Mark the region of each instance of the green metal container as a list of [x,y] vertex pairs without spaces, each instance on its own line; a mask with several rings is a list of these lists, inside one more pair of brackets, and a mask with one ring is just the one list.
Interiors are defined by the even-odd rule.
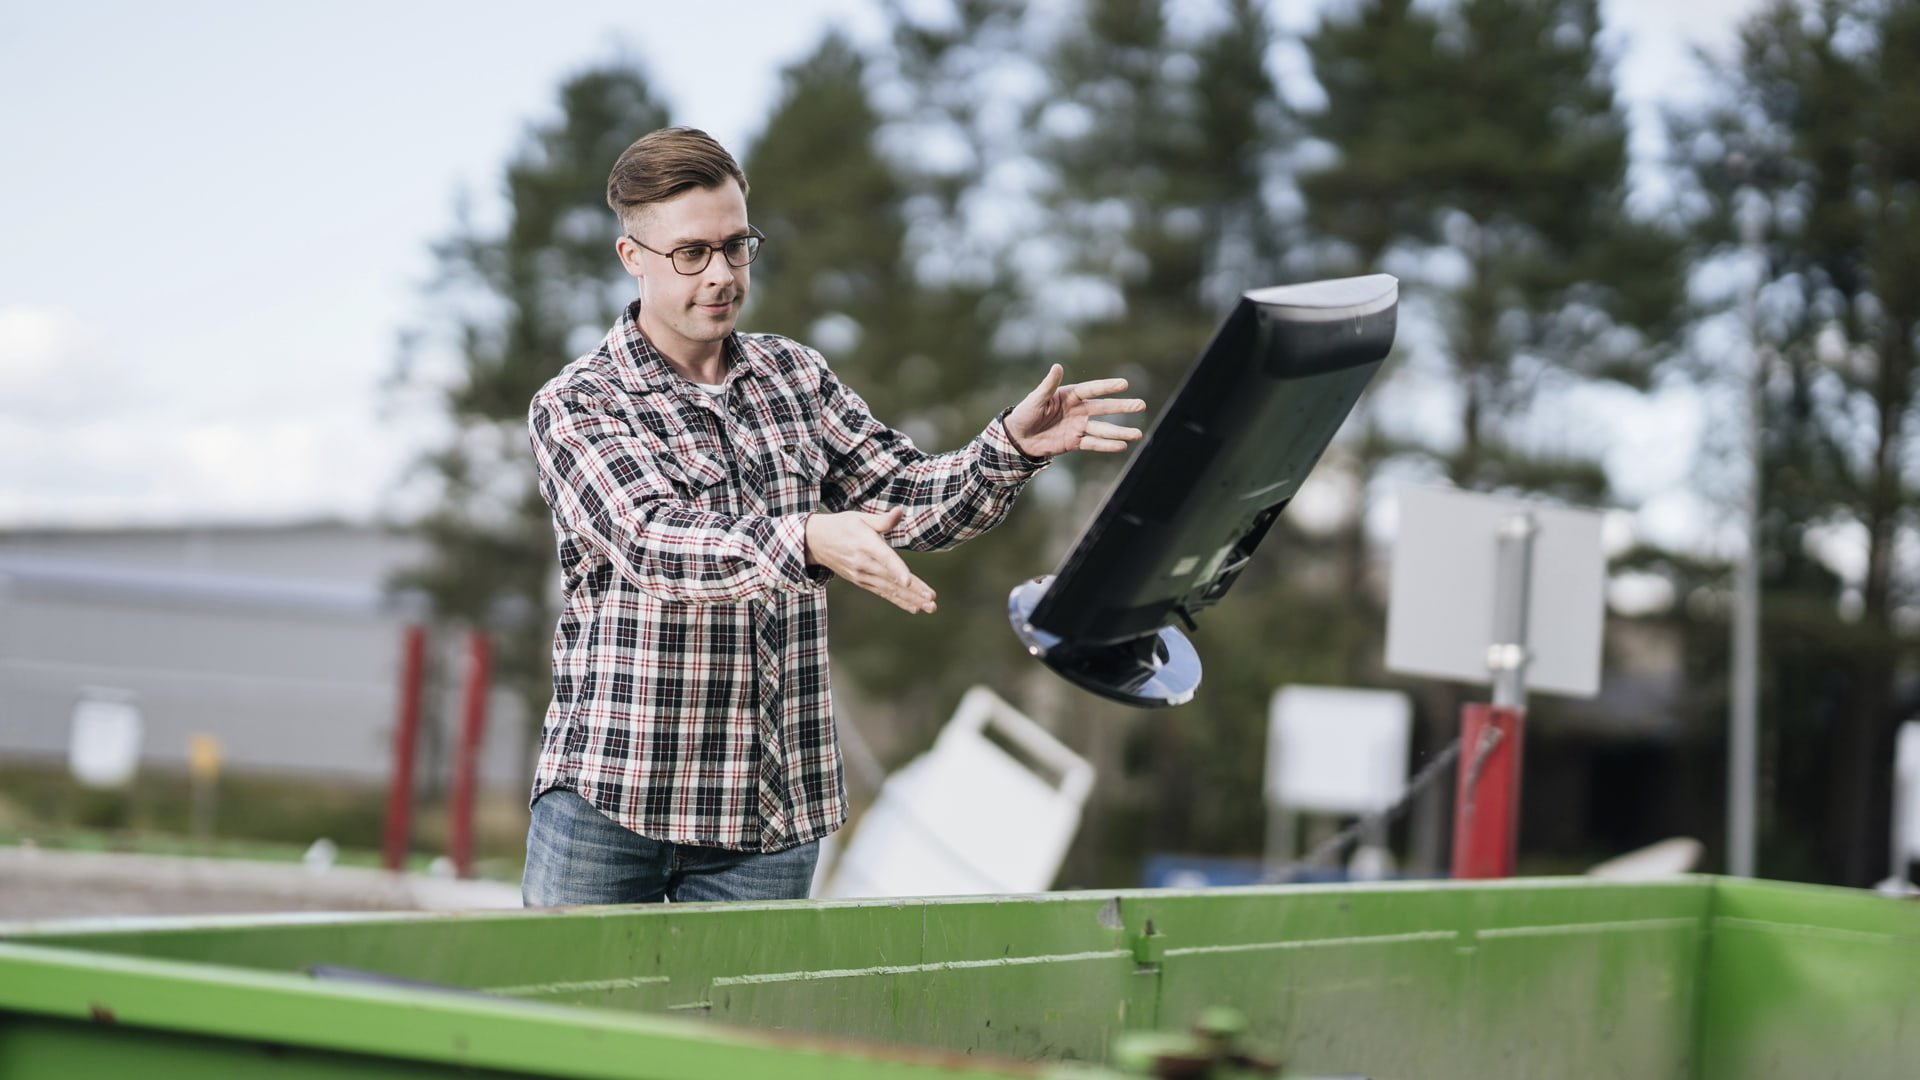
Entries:
[[1062,894],[1003,898],[695,906],[499,914],[265,918],[0,928],[0,1075],[13,1080],[107,1076],[404,1077],[514,1075],[587,1078],[1113,1076],[1123,1067],[1172,1075],[1249,1075],[1203,1059],[1230,1056],[1225,1037],[1169,1045],[1141,1033],[1182,1029],[1215,1005],[1242,1013],[1250,1040],[1292,1074],[1390,1077],[1863,1078],[1920,1077],[1920,905],[1847,890],[1693,876],[1649,885],[1562,880]]

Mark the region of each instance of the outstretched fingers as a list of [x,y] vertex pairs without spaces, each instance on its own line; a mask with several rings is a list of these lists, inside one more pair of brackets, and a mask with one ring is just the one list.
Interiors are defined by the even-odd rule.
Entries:
[[1138,440],[1142,433],[1136,429],[1098,421],[1089,421],[1086,425],[1076,448],[1084,451],[1105,452],[1118,452],[1126,450],[1131,442]]
[[1043,379],[1041,383],[1029,396],[1029,400],[1040,402],[1050,399],[1060,387],[1064,378],[1064,369],[1062,365],[1056,363],[1051,365],[1047,374]]
[[883,513],[844,512],[811,514],[805,527],[808,564],[824,566],[845,580],[911,613],[935,611],[933,589],[916,577],[885,540],[885,534],[903,519],[903,510],[895,508]]
[[1106,396],[1127,390],[1128,384],[1126,380],[1117,378],[1077,384],[1069,388],[1080,409],[1089,415],[1108,415],[1143,412],[1146,406],[1143,398],[1113,398]]
[[1127,389],[1128,383],[1125,378],[1110,378],[1074,384],[1071,388],[1075,396],[1083,400],[1089,400],[1121,392]]
[[890,548],[881,543],[865,547],[854,560],[847,577],[856,585],[909,612],[932,611],[933,590],[913,575],[904,561]]
[[934,590],[910,571],[905,562],[889,549],[862,559],[850,576],[853,583],[911,613],[932,612],[936,609]]
[[1131,441],[1139,439],[1142,433],[1137,429],[1096,420],[1087,422],[1085,429],[1085,436],[1101,439]]

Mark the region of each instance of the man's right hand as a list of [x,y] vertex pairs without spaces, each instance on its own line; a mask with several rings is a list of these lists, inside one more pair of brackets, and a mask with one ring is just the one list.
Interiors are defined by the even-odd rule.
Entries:
[[935,591],[915,576],[887,543],[883,535],[899,524],[905,514],[899,507],[883,513],[847,512],[810,514],[805,529],[806,559],[809,565],[821,565],[850,582],[889,601],[908,612],[935,612]]

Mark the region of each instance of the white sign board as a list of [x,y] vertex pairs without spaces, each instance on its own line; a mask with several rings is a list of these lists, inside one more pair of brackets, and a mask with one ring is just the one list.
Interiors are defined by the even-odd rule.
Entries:
[[75,779],[90,787],[111,788],[123,786],[133,778],[138,766],[142,736],[141,716],[137,708],[129,702],[88,698],[78,703],[72,716],[69,749],[70,770]]
[[1398,692],[1325,687],[1291,686],[1277,691],[1271,699],[1266,788],[1268,801],[1276,806],[1317,812],[1362,814],[1382,810],[1391,805],[1405,788],[1411,729],[1411,707],[1406,695]]
[[1386,664],[1393,671],[1481,684],[1491,683],[1487,651],[1494,642],[1497,532],[1516,515],[1529,515],[1534,523],[1526,616],[1529,660],[1524,679],[1527,690],[1590,698],[1599,690],[1605,570],[1600,513],[1436,488],[1413,488],[1401,492],[1392,567]]

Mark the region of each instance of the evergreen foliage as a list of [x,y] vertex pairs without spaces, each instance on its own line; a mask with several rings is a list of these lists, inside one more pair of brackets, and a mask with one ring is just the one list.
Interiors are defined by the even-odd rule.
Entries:
[[[754,184],[750,214],[770,239],[756,265],[754,294],[742,328],[785,334],[820,349],[842,381],[865,399],[880,420],[906,432],[925,450],[936,452],[960,447],[1025,390],[995,371],[988,290],[975,285],[923,283],[913,274],[906,239],[915,184],[880,153],[882,119],[867,90],[867,61],[842,38],[831,35],[785,74],[782,95],[745,163]],[[968,685],[1009,666],[1011,642],[1004,618],[1005,588],[1034,571],[1035,515],[1018,513],[986,538],[950,552],[906,557],[941,598],[938,616],[913,617],[844,582],[831,584],[832,651],[843,686],[860,691],[841,702],[849,722],[883,730],[877,742],[922,746]],[[859,717],[859,699],[884,703],[878,716]]]
[[[1321,471],[1351,495],[1339,526],[1310,533],[1290,514],[1196,637],[1209,677],[1198,701],[1172,714],[1125,711],[1069,689],[1022,654],[1004,620],[1007,589],[1056,565],[1119,466],[1078,454],[1051,467],[1000,529],[953,552],[908,559],[941,594],[938,615],[912,618],[855,589],[833,585],[833,655],[857,723],[879,734],[892,766],[923,745],[969,683],[986,682],[1051,724],[1102,771],[1066,884],[1128,883],[1147,849],[1250,853],[1259,847],[1266,699],[1287,682],[1381,685],[1382,583],[1362,525],[1369,479],[1402,461],[1471,489],[1543,493],[1589,504],[1614,497],[1593,446],[1569,442],[1553,424],[1598,386],[1638,391],[1699,368],[1680,356],[1682,301],[1689,264],[1708,277],[1741,251],[1740,207],[1765,211],[1762,331],[1769,363],[1765,450],[1766,690],[1772,797],[1763,870],[1861,883],[1883,858],[1893,723],[1907,712],[1917,577],[1895,554],[1914,541],[1915,359],[1920,319],[1920,0],[1774,0],[1746,25],[1740,59],[1721,75],[1726,106],[1684,126],[1677,141],[1693,201],[1687,236],[1629,209],[1627,122],[1615,96],[1598,0],[1362,0],[1333,8],[1301,41],[1322,94],[1313,106],[1287,110],[1269,63],[1281,41],[1257,1],[1084,0],[1037,9],[1013,0],[888,1],[889,41],[870,55],[832,34],[784,74],[779,100],[742,160],[753,183],[751,218],[768,236],[741,329],[784,334],[816,347],[880,417],[932,451],[958,447],[1061,360],[1073,379],[1125,374],[1155,414],[1240,290],[1279,281],[1386,270],[1403,278],[1403,358],[1443,373],[1451,428],[1437,437],[1374,396]],[[420,526],[437,558],[415,577],[447,614],[478,622],[516,611],[501,665],[537,717],[546,702],[553,540],[525,450],[524,411],[535,388],[599,338],[632,291],[613,254],[603,184],[621,148],[668,118],[639,72],[609,66],[567,80],[556,117],[533,127],[504,174],[507,217],[498,231],[463,222],[441,246],[432,332],[460,361],[442,390],[452,436],[429,461],[443,497]],[[1720,769],[1726,657],[1724,568],[1711,558],[1641,548],[1622,562],[1673,581],[1679,601],[1654,629],[1683,641],[1674,771]],[[1865,581],[1850,589],[1815,551],[1836,524],[1867,538]],[[1429,721],[1451,718],[1452,693],[1422,690]],[[1694,784],[1686,805],[1696,824],[1715,785]]]
[[1609,63],[1596,44],[1600,26],[1597,0],[1464,0],[1436,7],[1399,0],[1364,0],[1346,14],[1328,17],[1306,41],[1327,105],[1301,118],[1309,134],[1332,149],[1334,162],[1300,177],[1310,231],[1341,242],[1348,267],[1392,265],[1401,272],[1405,307],[1438,322],[1447,374],[1460,396],[1453,437],[1439,444],[1411,439],[1403,449],[1432,458],[1453,482],[1464,488],[1547,492],[1588,504],[1607,495],[1606,476],[1587,450],[1526,436],[1528,415],[1545,395],[1597,380],[1645,388],[1682,299],[1678,239],[1628,213],[1626,120],[1615,101]]
[[[433,551],[432,560],[398,582],[429,594],[440,616],[492,627],[498,640],[496,670],[536,724],[550,697],[549,645],[555,616],[554,540],[548,509],[536,489],[525,425],[534,392],[568,362],[594,346],[631,294],[632,285],[613,252],[616,227],[604,202],[609,166],[636,136],[667,123],[666,113],[639,71],[618,66],[583,71],[559,88],[559,116],[533,126],[502,177],[507,217],[498,231],[483,229],[463,216],[450,236],[434,248],[438,268],[429,320],[403,357],[403,378],[431,382],[452,426],[447,442],[421,463],[440,489],[434,508],[414,526]],[[451,351],[456,368],[444,376],[426,363],[435,347]]]
[[[1265,189],[1288,134],[1266,57],[1276,38],[1258,4],[1223,4],[1211,26],[1177,31],[1171,6],[1158,0],[1085,0],[1044,59],[1050,88],[1035,116],[1036,153],[1052,177],[1046,200],[1054,242],[1069,255],[1063,273],[1080,294],[1102,298],[1071,324],[1079,371],[1091,375],[1124,374],[1157,414],[1240,291],[1276,281],[1284,236]],[[1341,669],[1340,646],[1366,612],[1345,610],[1325,595],[1332,582],[1275,569],[1277,558],[1300,570],[1326,557],[1306,550],[1306,539],[1286,520],[1265,543],[1270,553],[1240,578],[1229,601],[1209,611],[1195,638],[1208,660],[1206,691],[1176,714],[1140,714],[1076,698],[1053,702],[1055,712],[1080,717],[1078,745],[1093,750],[1103,778],[1098,814],[1124,823],[1105,839],[1111,854],[1146,850],[1243,851],[1258,846],[1265,822],[1260,787],[1267,697],[1287,681],[1346,681],[1355,674]],[[1088,511],[1107,488],[1103,474],[1088,484]],[[1058,524],[1077,530],[1079,515]]]
[[[1768,763],[1775,800],[1762,818],[1775,872],[1866,885],[1884,873],[1893,739],[1898,722],[1912,712],[1913,636],[1907,629],[1919,577],[1897,557],[1898,547],[1914,542],[1914,463],[1920,447],[1914,368],[1920,337],[1920,121],[1920,5],[1907,0],[1774,1],[1744,24],[1738,60],[1719,73],[1724,104],[1686,128],[1682,160],[1705,202],[1695,245],[1702,265],[1740,253],[1759,263],[1760,299],[1752,326],[1765,366],[1761,542],[1764,555],[1763,719],[1776,730]],[[1843,523],[1865,539],[1864,575],[1848,586],[1818,557],[1818,537]]]

